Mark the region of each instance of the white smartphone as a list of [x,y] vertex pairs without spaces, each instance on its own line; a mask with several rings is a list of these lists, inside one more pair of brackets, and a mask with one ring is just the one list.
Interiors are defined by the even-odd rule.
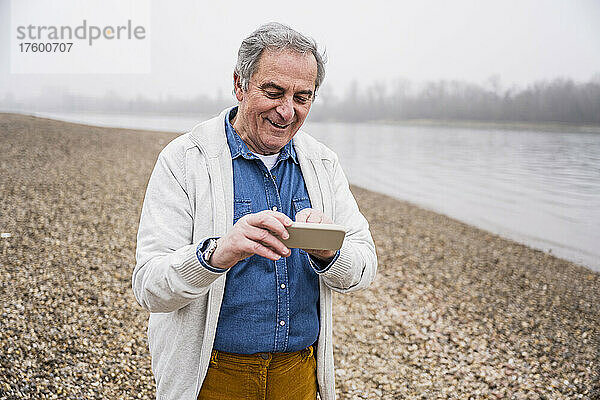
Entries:
[[346,232],[343,226],[332,224],[325,224],[298,222],[293,222],[291,226],[286,228],[290,236],[287,240],[279,239],[289,248],[314,249],[319,250],[337,250],[341,248]]

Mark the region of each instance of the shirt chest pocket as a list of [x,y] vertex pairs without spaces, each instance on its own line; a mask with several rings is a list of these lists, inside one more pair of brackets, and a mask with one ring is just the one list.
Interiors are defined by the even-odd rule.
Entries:
[[234,199],[234,214],[233,212],[234,219],[233,223],[235,224],[240,218],[248,214],[252,213],[252,204],[251,200],[247,199]]
[[296,214],[303,209],[308,208],[312,207],[311,206],[310,200],[306,197],[301,197],[303,198],[297,198],[292,200],[293,206],[294,216],[293,214],[292,219],[295,219],[295,214]]

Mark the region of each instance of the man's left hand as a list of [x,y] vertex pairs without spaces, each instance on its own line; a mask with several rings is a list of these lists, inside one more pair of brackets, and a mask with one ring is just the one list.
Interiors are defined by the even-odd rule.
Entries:
[[[334,223],[332,219],[320,211],[310,208],[305,208],[298,212],[295,217],[296,222],[322,223],[323,224],[332,224]],[[325,262],[330,262],[333,258],[335,256],[336,252],[332,250],[323,250],[307,249],[303,249],[309,254],[316,258]]]

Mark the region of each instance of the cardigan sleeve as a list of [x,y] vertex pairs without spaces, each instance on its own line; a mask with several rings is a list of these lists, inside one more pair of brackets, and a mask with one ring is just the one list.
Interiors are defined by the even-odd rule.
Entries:
[[375,278],[377,267],[377,260],[375,246],[369,228],[368,222],[361,212],[349,188],[348,180],[343,172],[336,155],[332,160],[328,160],[332,193],[335,204],[335,214],[333,218],[335,223],[344,226],[347,230],[345,239],[336,260],[323,272],[319,273],[327,286],[336,291],[343,293],[360,290],[369,286]]
[[160,153],[148,184],[142,209],[137,238],[136,263],[132,278],[132,286],[136,299],[141,306],[151,312],[169,312],[177,310],[207,292],[210,284],[223,274],[211,271],[201,264],[196,254],[197,246],[206,238],[202,238],[196,243],[192,243],[194,220],[192,207],[188,195],[184,168],[185,148],[176,139]]

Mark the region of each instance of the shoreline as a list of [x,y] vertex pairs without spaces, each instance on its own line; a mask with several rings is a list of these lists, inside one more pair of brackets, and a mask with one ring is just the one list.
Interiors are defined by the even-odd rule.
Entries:
[[[378,278],[369,290],[346,295],[334,294],[334,356],[336,360],[336,390],[340,399],[367,398],[549,398],[592,398],[600,393],[600,303],[600,274],[583,267],[397,199],[352,186],[360,207],[370,223],[379,258]],[[153,398],[154,389],[145,334],[147,313],[136,304],[130,285],[134,261],[135,238],[144,191],[158,152],[177,134],[90,126],[14,114],[0,114],[1,179],[0,231],[10,233],[12,237],[0,239],[2,316],[0,332],[0,398],[68,396],[91,398],[129,398],[134,393]]]
[[[310,119],[307,123],[333,123],[366,124],[396,125],[414,127],[439,127],[453,129],[509,130],[516,130],[554,132],[570,132],[600,134],[600,125],[562,122],[499,121],[487,120],[454,120],[432,119],[377,120],[347,122],[338,120],[320,119],[314,120]],[[0,114],[30,116],[45,118],[43,114],[70,114],[69,112],[61,111],[36,111],[0,109]],[[80,111],[71,114],[112,115],[132,116],[141,115],[145,116],[152,115],[158,115],[153,111],[141,111],[133,113],[126,113],[102,111]],[[163,113],[158,113],[159,116],[180,117],[185,118],[198,118],[200,114],[194,113],[174,113],[165,112]],[[141,128],[126,128],[141,131],[147,131]],[[211,115],[205,115],[206,119]]]

